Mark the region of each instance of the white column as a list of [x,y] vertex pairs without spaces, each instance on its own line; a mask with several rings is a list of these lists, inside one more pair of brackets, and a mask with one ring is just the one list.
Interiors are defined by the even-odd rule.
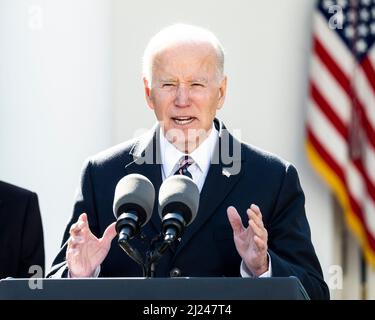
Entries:
[[54,257],[58,250],[66,223],[71,214],[75,190],[78,184],[80,171],[83,160],[88,156],[110,145],[111,141],[111,42],[111,19],[110,1],[94,0],[0,0],[0,179],[28,188],[38,193],[44,225],[47,269],[49,268]]

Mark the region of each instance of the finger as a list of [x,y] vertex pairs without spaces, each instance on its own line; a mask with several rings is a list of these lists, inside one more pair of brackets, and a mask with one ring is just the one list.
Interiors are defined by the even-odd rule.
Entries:
[[80,233],[85,234],[90,230],[88,222],[87,216],[84,212],[79,218],[77,222],[77,233]]
[[117,234],[116,229],[116,222],[114,222],[108,226],[104,232],[103,236],[101,240],[102,241],[107,245],[109,246],[111,242]]
[[78,228],[77,227],[78,223],[76,222],[77,223],[73,223],[70,228],[69,232],[71,235],[72,232],[76,232]]
[[232,206],[231,206],[227,208],[227,213],[228,219],[235,235],[243,231],[244,227],[243,227],[241,219],[236,209]]
[[255,235],[265,240],[266,240],[266,236],[265,229],[260,227],[256,224],[254,220],[250,220],[249,223],[249,225],[254,234]]
[[260,216],[259,218],[259,215],[255,214],[257,213],[252,210],[253,209],[249,209],[248,208],[247,213],[249,220],[254,220],[254,221],[260,228],[264,228],[264,225],[262,220]]
[[257,216],[261,219],[262,219],[262,214],[259,207],[257,205],[253,204],[251,204],[250,209],[255,212]]
[[69,233],[72,235],[73,234],[78,234],[87,224],[88,226],[87,220],[87,216],[84,212],[83,214],[81,214],[76,222],[71,225]]
[[254,242],[256,245],[259,251],[267,251],[268,247],[267,246],[267,241],[263,241],[265,240],[261,238],[256,235],[254,237]]
[[79,219],[77,219],[82,221],[83,221],[83,222],[88,224],[88,218],[86,213],[82,213],[79,217]]
[[69,232],[71,236],[78,236],[82,235],[82,233],[84,230],[84,226],[81,221],[79,222],[78,222],[72,225],[70,229],[70,232]]
[[83,230],[84,228],[88,228],[89,225],[88,222],[87,214],[85,213],[84,213],[80,215],[78,220],[77,222],[77,226],[81,229]]

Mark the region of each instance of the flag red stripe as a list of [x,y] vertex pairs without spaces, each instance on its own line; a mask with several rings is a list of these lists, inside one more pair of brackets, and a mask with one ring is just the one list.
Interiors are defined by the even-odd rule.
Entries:
[[348,95],[350,98],[352,90],[351,86],[351,82],[334,60],[317,37],[314,37],[313,42],[314,40],[314,48],[317,55],[337,81],[338,81],[341,86]]
[[337,115],[325,98],[322,95],[316,86],[314,82],[315,81],[311,81],[311,86],[310,88],[311,92],[311,96],[315,102],[316,104],[334,126],[336,130],[337,130],[346,141],[348,140],[348,130],[344,123],[341,120]]
[[371,62],[367,55],[363,60],[361,64],[362,68],[363,69],[365,74],[372,89],[374,94],[375,94],[375,72]]

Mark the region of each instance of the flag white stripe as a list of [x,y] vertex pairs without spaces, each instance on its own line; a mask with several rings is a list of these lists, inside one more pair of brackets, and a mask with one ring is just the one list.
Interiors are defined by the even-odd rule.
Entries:
[[352,162],[348,162],[348,164],[345,171],[347,182],[348,189],[350,190],[351,196],[355,199],[358,204],[363,204],[366,197],[367,197],[366,193],[365,184],[362,177]]

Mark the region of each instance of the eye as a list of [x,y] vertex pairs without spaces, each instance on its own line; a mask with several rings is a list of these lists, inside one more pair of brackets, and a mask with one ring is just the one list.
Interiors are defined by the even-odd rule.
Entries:
[[174,87],[176,85],[173,83],[163,83],[162,86],[162,88]]
[[191,86],[196,87],[203,87],[205,86],[201,83],[196,82],[191,84],[193,85]]

